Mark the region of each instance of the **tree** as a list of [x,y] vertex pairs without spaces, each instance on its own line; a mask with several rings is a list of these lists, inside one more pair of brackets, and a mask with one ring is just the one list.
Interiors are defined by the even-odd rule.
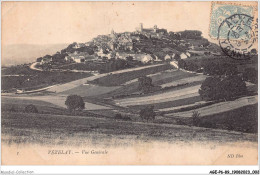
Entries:
[[52,56],[50,55],[46,55],[42,58],[52,58]]
[[156,113],[154,111],[154,106],[148,106],[144,108],[145,109],[140,110],[139,114],[141,119],[144,121],[154,120],[156,115]]
[[36,107],[37,106],[32,105],[31,103],[29,106],[28,104],[25,108],[25,112],[30,113],[38,113],[38,111]]
[[85,104],[82,98],[83,97],[81,97],[77,95],[69,95],[66,100],[65,103],[66,107],[67,105],[68,110],[72,112],[79,111],[83,110],[85,108]]
[[77,44],[78,43],[74,42],[68,46],[65,50],[66,51],[61,51],[63,52],[67,52],[72,53],[77,50],[74,48]]
[[121,114],[116,114],[114,118],[117,119],[121,120],[123,118]]
[[42,57],[40,57],[36,59],[36,62],[41,62],[42,61]]
[[57,52],[56,54],[52,55],[52,60],[55,62],[61,62],[66,61],[64,60],[66,56],[67,56],[69,55],[65,53],[61,53]]
[[126,59],[126,60],[130,62],[134,60],[135,59],[131,56],[127,56]]
[[146,76],[143,76],[138,78],[139,86],[139,91],[140,89],[143,93],[147,93],[150,92],[153,86],[152,81],[152,79],[151,78]]
[[229,76],[224,78],[219,84],[219,86],[217,86],[220,92],[220,98],[222,99],[229,100],[235,97],[238,97],[242,95],[245,95],[247,91],[246,83],[244,82],[240,76],[236,76],[236,75],[234,76]]
[[181,36],[181,38],[192,39],[201,39],[202,37],[201,38],[202,32],[201,31],[195,30],[184,30],[186,31],[178,32]]
[[218,91],[217,86],[220,81],[221,81],[220,78],[214,77],[209,77],[205,79],[201,86],[199,90],[199,93],[202,99],[205,100],[215,100],[219,99],[219,95],[217,89]]
[[223,75],[227,76],[232,75],[236,75],[238,73],[237,68],[236,66],[231,64],[225,63],[226,64],[221,63],[207,62],[206,63],[205,62],[203,66],[204,68],[204,74],[215,75],[213,76],[220,75],[218,76]]
[[243,74],[243,80],[248,81],[252,83],[257,84],[258,80],[258,73],[256,69],[252,68],[249,68],[245,69],[245,70]]
[[181,58],[179,54],[177,52],[174,57],[175,60],[179,61]]
[[188,68],[187,67],[187,64],[184,60],[180,59],[179,58],[178,63],[179,68],[184,69]]
[[236,75],[232,76],[228,76],[222,79],[215,77],[209,77],[205,79],[201,86],[199,90],[199,93],[202,99],[205,100],[220,100],[222,99],[229,100],[233,98],[238,97],[247,93],[247,90],[245,82],[242,79],[242,78]]
[[77,49],[76,50],[80,52],[86,52],[90,55],[93,55],[94,53],[93,49],[91,47],[85,46],[83,47],[81,47]]
[[200,68],[199,67],[196,63],[192,61],[188,61],[187,63],[186,61],[186,70],[192,71],[196,71]]
[[238,73],[237,67],[235,65],[229,64],[223,64],[222,67],[222,72],[220,71],[222,75],[228,76],[237,75]]

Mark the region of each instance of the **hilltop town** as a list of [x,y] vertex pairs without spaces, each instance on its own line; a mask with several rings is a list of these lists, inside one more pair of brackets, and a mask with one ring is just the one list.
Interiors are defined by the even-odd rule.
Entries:
[[200,31],[192,30],[187,30],[180,32],[168,32],[167,29],[159,28],[156,24],[151,28],[145,28],[142,23],[136,29],[136,31],[132,32],[116,33],[113,29],[109,35],[100,35],[85,43],[78,43],[74,42],[64,49],[51,56],[47,55],[36,59],[39,68],[48,69],[54,68],[59,63],[65,64],[70,63],[85,63],[85,69],[84,66],[76,67],[74,65],[73,69],[81,69],[100,72],[107,72],[122,68],[125,66],[115,66],[119,68],[107,68],[109,63],[113,66],[111,62],[119,59],[126,61],[121,64],[127,64],[128,67],[145,64],[184,59],[206,55],[221,55],[220,51],[217,45],[211,43],[206,39],[202,37],[202,33]]
[[[242,64],[238,64],[224,54],[218,45],[210,42],[202,36],[202,32],[195,30],[188,30],[177,32],[173,32],[155,25],[147,29],[141,22],[134,32],[127,32],[117,33],[112,29],[111,33],[107,35],[99,35],[90,41],[83,43],[79,43],[75,42],[69,45],[65,48],[52,55],[47,55],[37,58],[33,63],[15,66],[3,70],[2,81],[2,92],[18,92],[44,88],[53,85],[68,82],[82,78],[111,72],[121,70],[159,64],[169,65],[190,71],[199,73],[210,74],[218,72],[225,72],[237,69],[242,73],[247,67]],[[256,59],[247,60],[247,64],[254,65]],[[255,59],[257,55],[252,53]]]

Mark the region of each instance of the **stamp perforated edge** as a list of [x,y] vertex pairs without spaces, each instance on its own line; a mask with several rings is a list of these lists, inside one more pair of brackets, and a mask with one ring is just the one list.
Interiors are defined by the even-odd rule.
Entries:
[[[210,13],[210,18],[208,30],[208,34],[210,38],[210,39],[214,40],[218,40],[218,38],[213,36],[211,36],[210,31],[211,23],[211,19],[213,7],[213,4],[223,4],[232,5],[246,7],[253,7],[253,21],[252,26],[256,26],[255,25],[257,22],[257,18],[256,20],[258,13],[258,8],[257,10],[258,6],[257,1],[252,1],[257,4],[253,5],[247,4],[243,4],[240,2],[224,1],[213,1],[211,2]],[[256,38],[257,40],[259,39],[257,38]]]

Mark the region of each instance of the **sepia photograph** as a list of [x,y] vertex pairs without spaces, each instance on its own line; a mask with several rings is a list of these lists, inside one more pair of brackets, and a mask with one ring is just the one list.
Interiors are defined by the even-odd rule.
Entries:
[[108,1],[104,2],[90,1],[73,2],[69,1],[2,1],[1,7],[1,165],[258,165],[258,1],[202,1],[169,1],[165,2],[153,1]]

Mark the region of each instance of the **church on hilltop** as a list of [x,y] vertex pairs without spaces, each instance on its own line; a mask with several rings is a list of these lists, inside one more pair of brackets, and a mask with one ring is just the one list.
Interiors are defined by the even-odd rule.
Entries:
[[143,24],[141,22],[139,26],[139,27],[136,28],[136,31],[131,33],[132,32],[117,33],[112,29],[110,34],[109,35],[109,36],[111,39],[108,43],[109,48],[114,51],[117,50],[122,50],[129,51],[133,50],[134,46],[134,42],[138,42],[142,39],[141,38],[139,34],[146,36],[148,38],[154,38],[161,39],[168,34],[166,29],[161,29],[156,26],[155,24],[153,28],[143,28]]
[[148,37],[159,37],[159,38],[163,35],[167,34],[167,29],[160,29],[156,26],[158,25],[154,25],[154,27],[152,28],[143,28],[143,23],[141,23],[140,22],[139,27],[136,28],[136,32],[139,33],[146,35]]

